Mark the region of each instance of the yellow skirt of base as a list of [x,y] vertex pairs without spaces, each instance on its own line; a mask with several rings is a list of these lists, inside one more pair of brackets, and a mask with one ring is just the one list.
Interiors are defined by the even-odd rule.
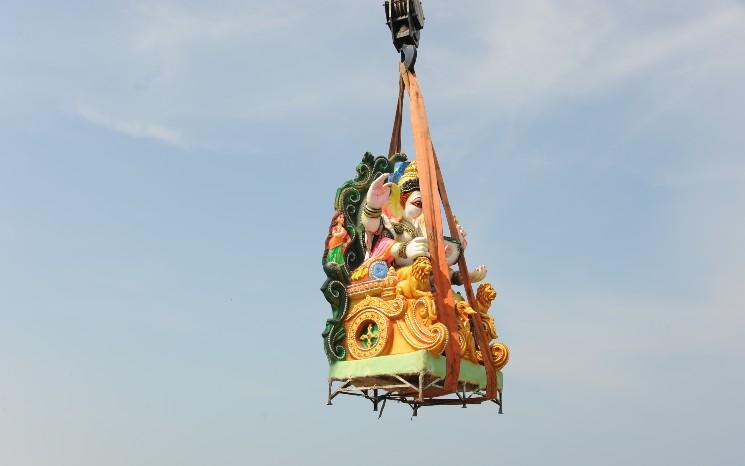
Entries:
[[366,295],[351,298],[350,309],[345,319],[344,324],[346,335],[347,360],[358,360],[379,356],[401,354],[424,350],[436,355],[441,354],[449,337],[449,333],[445,325],[437,321],[434,302],[431,296],[423,296],[418,299],[408,299],[401,296],[374,296]]
[[[452,336],[445,325],[438,320],[438,314],[432,294],[429,290],[428,260],[419,257],[414,264],[397,270],[390,268],[386,278],[356,282],[348,287],[347,294],[349,299],[348,310],[343,322],[346,335],[347,361],[362,360],[381,356],[405,354],[424,350],[435,356],[441,355],[450,338],[457,338],[463,359],[479,364],[483,362],[484,354],[477,350],[472,332],[470,315],[479,311],[489,340],[497,338],[492,316],[488,316],[488,309],[497,294],[490,284],[481,284],[476,297],[478,305],[476,311],[465,301],[457,302],[455,308],[459,331]],[[487,353],[491,358],[497,370],[501,369],[509,360],[509,348],[502,343],[492,342]]]

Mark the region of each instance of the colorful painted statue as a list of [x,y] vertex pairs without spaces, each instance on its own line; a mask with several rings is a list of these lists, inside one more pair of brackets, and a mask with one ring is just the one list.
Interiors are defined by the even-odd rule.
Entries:
[[327,262],[341,265],[344,264],[344,253],[346,249],[351,241],[351,239],[345,228],[345,221],[343,212],[337,211],[332,220],[329,230],[329,235],[326,242],[326,251],[325,256]]
[[[449,338],[457,338],[461,349],[461,358],[482,364],[485,356],[474,340],[471,315],[479,313],[489,340],[498,338],[493,318],[487,313],[497,293],[491,285],[482,283],[477,292],[477,309],[473,308],[455,292],[458,335],[450,335],[444,324],[439,321],[431,283],[432,267],[422,212],[422,199],[415,162],[408,162],[403,154],[394,155],[391,159],[366,154],[357,168],[357,177],[340,186],[335,199],[336,212],[327,239],[323,262],[328,279],[321,288],[332,307],[332,314],[323,333],[325,350],[330,361],[355,360],[425,350],[435,355],[441,355]],[[458,224],[456,238],[445,237],[445,254],[448,265],[454,265],[467,246],[466,231]],[[509,350],[503,343],[491,342],[487,353],[499,370],[508,362]],[[471,281],[478,282],[485,278],[488,269],[482,265],[470,272]],[[456,286],[462,284],[457,272],[451,272],[451,282]]]
[[[388,258],[398,267],[410,265],[419,257],[426,257],[429,253],[422,212],[422,199],[416,167],[416,162],[396,162],[394,173],[387,175],[382,175],[374,181],[367,192],[366,201],[360,220],[367,234],[366,243],[368,256],[373,259]],[[467,246],[466,234],[462,226],[458,225],[458,240],[445,237],[445,252],[448,265],[453,265]],[[482,264],[469,274],[473,282],[482,281],[488,270]],[[455,282],[459,283],[458,277],[451,277]]]

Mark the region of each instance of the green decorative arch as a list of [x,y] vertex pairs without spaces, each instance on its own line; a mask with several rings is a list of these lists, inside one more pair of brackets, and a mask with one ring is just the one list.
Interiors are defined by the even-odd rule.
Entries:
[[334,210],[344,212],[346,229],[351,241],[344,254],[344,264],[327,263],[325,252],[322,258],[322,265],[327,277],[321,288],[322,293],[331,306],[332,316],[327,320],[322,335],[324,342],[324,349],[329,362],[343,361],[346,357],[346,351],[344,347],[345,332],[343,326],[343,321],[347,311],[348,303],[346,290],[350,282],[350,273],[363,263],[365,255],[365,236],[364,228],[360,221],[360,208],[373,181],[383,174],[393,172],[395,163],[408,160],[406,154],[396,154],[390,158],[380,156],[376,157],[369,152],[364,154],[362,161],[356,166],[356,177],[344,183],[337,190],[334,202]]

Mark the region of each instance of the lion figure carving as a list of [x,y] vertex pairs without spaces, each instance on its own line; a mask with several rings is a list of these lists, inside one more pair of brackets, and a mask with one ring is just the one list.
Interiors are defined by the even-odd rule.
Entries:
[[430,277],[432,270],[432,266],[430,260],[426,257],[417,257],[414,263],[410,266],[400,268],[397,272],[399,281],[396,287],[396,293],[410,299],[418,299],[425,296],[431,296]]
[[477,291],[476,302],[477,310],[481,315],[483,326],[489,340],[494,339],[498,337],[493,317],[487,313],[497,295],[496,291],[492,285],[488,283],[485,283],[480,285]]
[[479,286],[477,291],[476,302],[477,311],[483,314],[486,314],[491,306],[497,295],[496,291],[492,285],[488,283],[484,283]]

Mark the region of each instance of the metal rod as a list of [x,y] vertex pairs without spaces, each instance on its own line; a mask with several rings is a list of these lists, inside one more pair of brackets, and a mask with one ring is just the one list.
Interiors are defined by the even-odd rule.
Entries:
[[384,396],[383,401],[378,417],[379,420],[382,417],[385,406],[388,398]]

